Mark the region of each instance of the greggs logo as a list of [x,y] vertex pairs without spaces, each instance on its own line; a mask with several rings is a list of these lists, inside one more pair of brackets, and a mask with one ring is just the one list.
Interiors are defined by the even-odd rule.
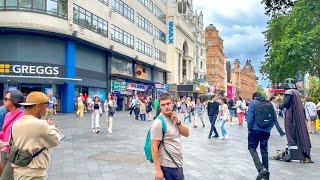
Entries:
[[51,66],[41,66],[23,65],[16,65],[4,64],[0,64],[0,73],[11,73],[20,74],[39,75],[58,75],[59,73],[59,67]]
[[10,65],[8,64],[0,64],[0,73],[10,73]]

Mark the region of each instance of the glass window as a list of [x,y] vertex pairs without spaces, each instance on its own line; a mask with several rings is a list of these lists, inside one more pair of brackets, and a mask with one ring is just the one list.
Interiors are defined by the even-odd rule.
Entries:
[[115,41],[125,45],[133,49],[134,47],[134,36],[117,27],[113,25],[111,27],[111,39]]
[[0,9],[4,9],[4,0],[0,0]]
[[33,9],[36,11],[45,11],[45,5],[46,7],[45,3],[45,0],[33,0]]
[[58,7],[58,15],[64,17],[66,17],[67,16],[68,4],[67,0],[59,0]]
[[17,5],[17,0],[6,0],[6,9],[17,9],[18,8]]
[[99,1],[108,6],[108,0],[99,0]]
[[47,10],[49,14],[57,14],[58,4],[56,0],[47,0]]
[[98,32],[98,17],[94,15],[92,17],[92,29],[97,32]]
[[112,60],[111,73],[116,74],[120,74],[129,76],[133,76],[133,74],[132,63],[121,59],[116,57],[113,57]]
[[32,4],[32,0],[19,0],[19,9],[31,9],[32,5],[30,4]]
[[119,14],[123,16],[129,20],[133,22],[134,22],[134,10],[122,1],[120,0],[114,0],[113,2],[112,9],[119,13]]

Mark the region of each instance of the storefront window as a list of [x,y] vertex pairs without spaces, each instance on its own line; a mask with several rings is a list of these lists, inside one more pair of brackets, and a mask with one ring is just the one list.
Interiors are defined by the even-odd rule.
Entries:
[[159,71],[154,71],[154,80],[155,82],[164,83],[164,73]]
[[33,0],[33,6],[34,10],[39,11],[45,11],[45,6],[46,8],[45,1],[46,0]]
[[19,0],[19,9],[31,9],[32,0]]
[[132,63],[115,57],[113,57],[112,62],[112,68],[111,70],[112,74],[120,74],[129,76],[133,76],[133,74]]

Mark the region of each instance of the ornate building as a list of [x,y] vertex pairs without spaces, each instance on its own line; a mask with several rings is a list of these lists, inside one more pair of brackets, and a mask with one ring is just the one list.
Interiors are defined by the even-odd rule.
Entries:
[[245,99],[250,99],[252,98],[252,94],[255,92],[256,86],[256,82],[257,78],[255,74],[255,71],[252,65],[250,60],[247,60],[245,65],[242,69],[240,66],[240,62],[237,58],[234,62],[234,67],[230,69],[230,73],[227,73],[231,75],[230,79],[230,83],[237,89],[237,96],[239,96]]
[[219,31],[216,28],[216,27],[211,24],[205,29],[205,41],[207,52],[206,58],[207,58],[207,82],[214,86],[216,91],[221,92],[225,92],[226,90],[226,58],[223,51],[224,47],[223,45],[223,41],[219,35]]

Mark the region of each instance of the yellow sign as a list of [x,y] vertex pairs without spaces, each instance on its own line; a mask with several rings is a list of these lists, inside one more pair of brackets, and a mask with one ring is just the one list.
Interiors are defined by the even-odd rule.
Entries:
[[10,73],[10,65],[8,64],[0,64],[0,73]]

